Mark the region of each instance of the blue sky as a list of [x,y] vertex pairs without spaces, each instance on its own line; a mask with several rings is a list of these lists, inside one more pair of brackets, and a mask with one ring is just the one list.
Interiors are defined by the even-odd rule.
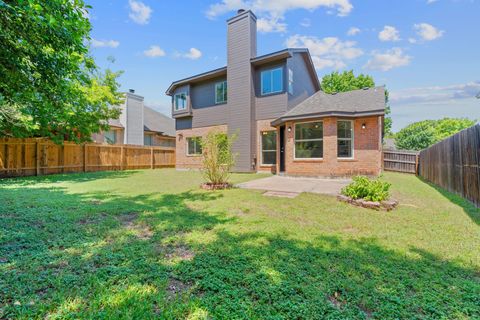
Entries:
[[[92,52],[100,66],[125,71],[120,80],[123,91],[133,87],[139,95],[143,95],[147,104],[166,114],[170,114],[170,99],[164,93],[172,81],[226,65],[226,19],[234,15],[238,8],[251,8],[258,17],[258,55],[289,47],[308,47],[312,55],[319,77],[336,70],[352,70],[356,73],[366,73],[373,76],[377,85],[386,85],[391,94],[392,117],[395,131],[414,121],[448,117],[467,117],[480,120],[480,100],[473,97],[480,91],[480,43],[479,39],[480,21],[480,0],[248,0],[176,1],[154,0],[86,0],[93,7],[88,14],[92,23]],[[116,58],[112,66],[107,59],[110,55]]]

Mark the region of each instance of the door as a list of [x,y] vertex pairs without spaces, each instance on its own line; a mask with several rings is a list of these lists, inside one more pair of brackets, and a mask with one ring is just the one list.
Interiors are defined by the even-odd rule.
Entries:
[[281,173],[285,171],[285,126],[281,126],[280,128],[279,141],[280,160],[280,164],[279,169]]

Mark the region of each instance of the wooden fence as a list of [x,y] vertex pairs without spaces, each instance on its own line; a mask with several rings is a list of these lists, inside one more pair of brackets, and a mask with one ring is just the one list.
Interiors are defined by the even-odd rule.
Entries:
[[419,175],[426,180],[435,184],[449,191],[457,194],[473,202],[476,206],[480,206],[480,171],[479,167],[480,161],[480,123],[454,135],[420,152],[419,159]]
[[418,152],[410,151],[383,150],[383,156],[384,170],[416,174],[418,165]]
[[167,147],[155,147],[131,145],[81,144],[66,142],[62,145],[58,145],[46,139],[22,139],[0,138],[0,178],[5,177],[41,175],[60,173],[137,169],[175,167],[175,148]]

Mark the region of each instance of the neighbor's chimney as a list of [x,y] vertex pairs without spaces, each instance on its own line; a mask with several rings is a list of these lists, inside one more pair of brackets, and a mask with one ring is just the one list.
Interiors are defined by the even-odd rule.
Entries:
[[135,93],[135,90],[133,89],[129,89],[129,93]]

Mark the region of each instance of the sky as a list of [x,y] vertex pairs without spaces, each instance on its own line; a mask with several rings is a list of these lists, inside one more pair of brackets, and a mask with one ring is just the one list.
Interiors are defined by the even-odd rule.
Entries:
[[[319,78],[334,71],[353,70],[355,74],[365,73],[372,76],[377,85],[384,85],[389,90],[394,132],[399,130],[410,123],[426,119],[439,119],[445,117],[466,117],[480,121],[480,100],[474,97],[480,90],[480,0],[242,0],[181,1],[151,0],[85,0],[92,7],[87,14],[92,24],[90,47],[99,67],[125,71],[119,79],[122,90],[135,89],[136,93],[145,97],[145,103],[170,116],[170,98],[164,94],[171,82],[226,65],[226,20],[234,15],[239,8],[251,9],[258,16],[258,56],[289,47],[305,47],[309,49]],[[115,57],[113,64],[108,57]]]

